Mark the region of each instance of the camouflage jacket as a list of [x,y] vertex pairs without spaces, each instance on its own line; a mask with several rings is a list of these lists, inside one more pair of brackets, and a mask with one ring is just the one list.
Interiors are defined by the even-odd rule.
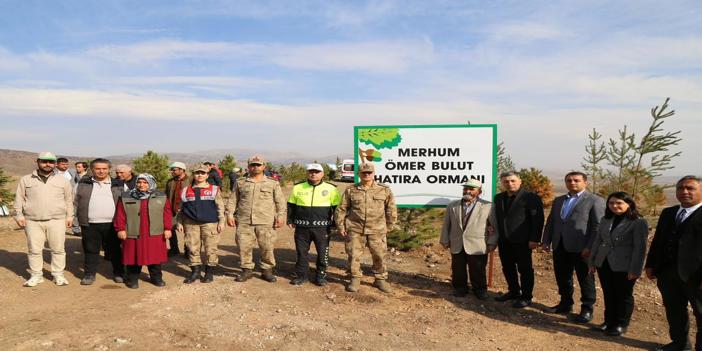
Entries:
[[272,224],[279,219],[285,220],[287,203],[279,183],[273,179],[265,177],[260,181],[255,181],[250,178],[246,178],[238,180],[237,187],[228,200],[226,206],[227,218],[236,218],[237,222],[249,224]]
[[397,220],[397,209],[395,203],[394,197],[390,188],[383,184],[375,182],[367,189],[358,184],[347,187],[342,196],[341,202],[335,213],[335,222],[339,231],[344,231],[365,234],[384,234],[393,229]]

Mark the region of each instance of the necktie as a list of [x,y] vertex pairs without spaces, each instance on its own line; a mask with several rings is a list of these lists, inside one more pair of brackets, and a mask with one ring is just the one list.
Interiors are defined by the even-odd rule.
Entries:
[[564,219],[568,216],[571,207],[577,198],[574,196],[569,196],[565,201],[561,210],[561,218]]
[[676,225],[680,225],[682,223],[686,213],[686,210],[681,208],[678,213],[675,220]]

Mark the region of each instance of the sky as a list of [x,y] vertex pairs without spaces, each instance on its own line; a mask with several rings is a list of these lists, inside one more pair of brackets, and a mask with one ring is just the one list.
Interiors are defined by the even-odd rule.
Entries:
[[560,171],[580,168],[588,133],[595,128],[607,138],[614,138],[623,126],[641,135],[651,122],[650,109],[671,96],[670,107],[677,112],[662,125],[667,130],[681,130],[682,142],[671,151],[683,151],[667,175],[699,174],[702,122],[702,3],[698,1],[328,1],[80,1],[0,0],[0,148],[35,151],[50,150],[59,154],[96,156],[146,152],[189,152],[213,149],[289,150],[315,156],[353,154],[353,125],[474,124],[498,124],[498,137],[518,166]]

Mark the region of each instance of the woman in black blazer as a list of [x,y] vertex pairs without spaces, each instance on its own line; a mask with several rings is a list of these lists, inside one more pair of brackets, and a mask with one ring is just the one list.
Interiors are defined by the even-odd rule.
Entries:
[[589,261],[591,274],[597,270],[604,296],[605,312],[605,322],[596,328],[611,336],[618,336],[625,333],[629,324],[633,310],[634,303],[633,290],[635,282],[641,275],[643,267],[648,233],[648,226],[646,220],[642,218],[638,212],[634,199],[628,194],[624,192],[615,192],[609,195],[604,217],[600,223],[598,234],[594,240]]

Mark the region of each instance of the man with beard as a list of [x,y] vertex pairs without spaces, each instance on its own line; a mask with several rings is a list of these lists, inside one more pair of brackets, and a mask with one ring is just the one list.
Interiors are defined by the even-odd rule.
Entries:
[[65,238],[66,228],[71,228],[73,220],[73,191],[70,183],[66,178],[55,174],[56,156],[49,152],[41,152],[37,158],[37,169],[32,173],[21,178],[17,188],[14,204],[16,215],[15,220],[20,227],[25,229],[28,243],[28,258],[31,276],[23,285],[32,288],[45,280],[42,278],[43,263],[42,251],[47,240],[51,251],[51,272],[55,283],[60,286],[69,284],[64,275],[65,263]]

